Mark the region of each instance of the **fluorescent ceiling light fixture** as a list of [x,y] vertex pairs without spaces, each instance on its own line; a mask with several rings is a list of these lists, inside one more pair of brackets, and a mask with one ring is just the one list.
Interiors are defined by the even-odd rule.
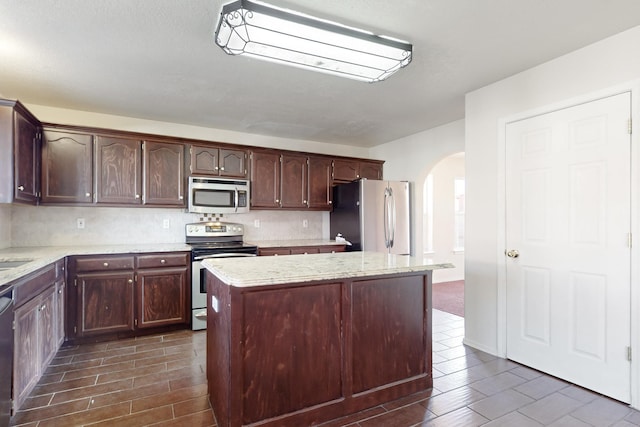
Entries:
[[243,55],[369,82],[383,81],[412,61],[412,45],[406,42],[360,30],[259,2],[252,2],[245,0],[238,0],[223,6],[215,35],[215,42],[229,55]]

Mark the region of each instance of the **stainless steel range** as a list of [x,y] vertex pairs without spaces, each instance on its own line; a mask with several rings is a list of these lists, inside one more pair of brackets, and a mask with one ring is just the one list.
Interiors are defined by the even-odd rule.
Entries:
[[206,329],[206,312],[207,302],[205,276],[205,271],[201,264],[202,260],[210,258],[222,258],[248,256],[257,256],[257,246],[244,243],[244,226],[240,224],[215,221],[185,224],[186,243],[192,246],[192,330]]

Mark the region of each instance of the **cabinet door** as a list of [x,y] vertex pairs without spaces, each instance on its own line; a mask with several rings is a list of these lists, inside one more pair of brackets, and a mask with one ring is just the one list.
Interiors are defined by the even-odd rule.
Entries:
[[219,176],[219,152],[218,148],[197,146],[193,145],[190,149],[190,160],[191,158],[190,169],[192,175],[206,175]]
[[144,171],[144,204],[149,205],[180,206],[185,206],[184,193],[184,145],[180,144],[164,143],[149,141],[145,141],[143,145]]
[[141,204],[142,184],[141,141],[123,138],[100,136],[96,136],[96,199],[97,203],[134,204]]
[[14,200],[33,204],[37,203],[39,187],[39,172],[40,142],[38,136],[39,126],[26,119],[19,111],[15,111],[14,120],[15,137],[14,138],[14,148],[15,152],[14,165],[15,170],[14,179]]
[[42,203],[92,203],[92,182],[93,170],[92,166],[93,136],[88,134],[55,131],[45,129],[43,135],[42,174]]
[[14,317],[15,321],[14,339],[13,396],[15,408],[19,408],[26,397],[38,380],[40,375],[40,366],[39,362],[40,348],[38,334],[38,324],[40,301],[38,297],[15,309]]
[[219,172],[220,176],[246,178],[247,176],[247,163],[246,165],[247,154],[246,150],[226,149],[221,148],[219,151]]
[[284,208],[307,208],[308,174],[307,156],[302,156],[286,154],[281,156],[281,201],[280,206]]
[[334,159],[333,162],[333,181],[351,182],[360,178],[359,162],[355,160],[350,160]]
[[251,208],[280,208],[280,156],[278,153],[254,151],[251,156]]
[[380,180],[383,178],[382,169],[382,164],[378,163],[360,162],[360,168],[359,166],[360,174],[360,178],[363,178],[376,180]]
[[309,157],[309,166],[308,207],[312,209],[319,209],[330,210],[332,206],[332,189],[331,184],[332,176],[332,162],[329,158],[315,157]]
[[54,324],[55,322],[56,340],[58,349],[64,342],[65,336],[66,302],[66,283],[63,277],[56,284],[56,299],[55,304],[56,310]]
[[184,324],[188,323],[187,285],[188,267],[144,270],[138,270],[137,299],[137,313],[138,317],[137,328],[143,328],[154,327],[175,324]]
[[57,301],[56,286],[53,285],[41,295],[38,317],[38,331],[40,338],[39,342],[40,346],[39,363],[41,367],[45,368],[55,355],[58,348],[57,325],[56,319],[58,314],[57,309]]
[[77,317],[78,321],[78,327],[77,336],[84,336],[133,330],[134,326],[133,300],[134,296],[134,277],[133,272],[99,273],[85,273],[77,275],[78,309]]

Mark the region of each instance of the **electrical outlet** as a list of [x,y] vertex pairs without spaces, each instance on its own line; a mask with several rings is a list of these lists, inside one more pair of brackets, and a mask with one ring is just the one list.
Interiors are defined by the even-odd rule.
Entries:
[[83,218],[77,218],[77,228],[80,229],[84,229],[85,227],[85,219]]
[[308,228],[308,221],[307,219],[303,219],[302,224],[303,228]]
[[165,229],[169,229],[170,227],[170,218],[169,220],[168,218],[163,220],[163,228]]
[[259,219],[255,219],[254,222],[254,227],[256,228],[260,228],[260,221]]

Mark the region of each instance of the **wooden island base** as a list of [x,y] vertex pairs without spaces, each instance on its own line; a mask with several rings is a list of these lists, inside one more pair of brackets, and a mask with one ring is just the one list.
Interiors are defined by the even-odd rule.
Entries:
[[431,284],[432,270],[372,276],[245,287],[230,286],[211,272],[207,272],[208,299],[207,372],[210,400],[219,426],[308,426],[338,418],[421,391],[432,388],[431,329]]

